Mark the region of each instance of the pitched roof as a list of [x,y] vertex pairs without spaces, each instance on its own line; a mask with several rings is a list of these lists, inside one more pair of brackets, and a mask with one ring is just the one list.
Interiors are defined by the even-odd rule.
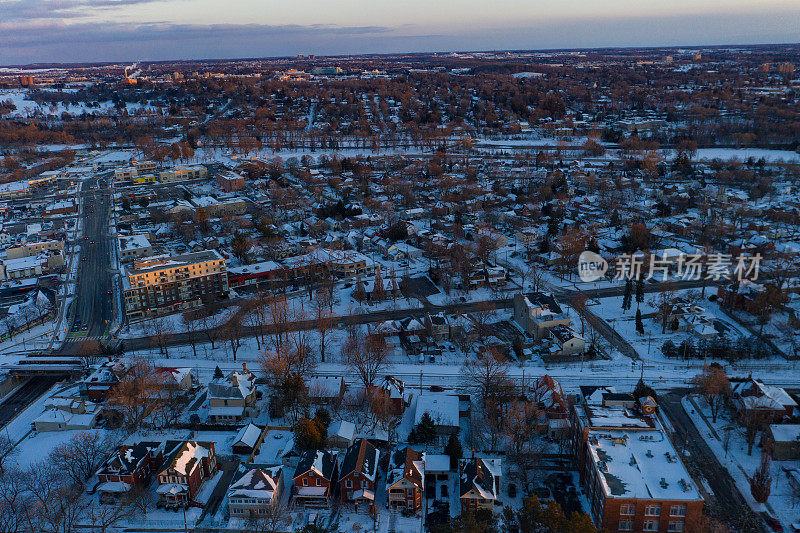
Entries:
[[229,487],[229,497],[242,497],[266,499],[271,500],[278,488],[282,474],[282,465],[269,466],[252,464],[252,465],[241,465]]
[[336,464],[336,459],[334,455],[327,451],[305,450],[301,455],[296,469],[294,479],[312,470],[317,474],[326,479],[331,480],[333,475]]
[[499,460],[492,460],[480,458],[471,458],[462,461],[462,471],[460,479],[460,497],[473,490],[479,494],[483,499],[496,499],[498,496],[495,491],[495,476],[499,478],[499,464]]
[[391,456],[390,465],[386,483],[387,487],[392,485],[403,479],[413,484],[419,488],[423,488],[424,476],[424,467],[423,454],[409,447],[401,449],[396,447]]
[[366,440],[359,438],[346,450],[341,469],[341,476],[343,477],[357,471],[370,480],[375,480],[377,471],[378,451],[373,445]]

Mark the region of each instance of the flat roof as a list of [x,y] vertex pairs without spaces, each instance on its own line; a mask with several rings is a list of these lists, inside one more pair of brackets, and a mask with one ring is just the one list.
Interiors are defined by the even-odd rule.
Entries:
[[660,428],[647,431],[603,430],[589,430],[587,445],[591,460],[595,463],[600,483],[608,497],[631,499],[692,501],[703,500],[698,490],[676,451],[665,433]]

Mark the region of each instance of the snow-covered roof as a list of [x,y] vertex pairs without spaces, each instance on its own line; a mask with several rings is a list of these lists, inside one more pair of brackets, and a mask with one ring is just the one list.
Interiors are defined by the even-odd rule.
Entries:
[[443,426],[455,427],[459,426],[459,402],[458,397],[450,394],[426,391],[417,396],[414,423],[415,426],[420,422],[424,413],[428,412],[433,419],[436,425]]
[[587,443],[589,455],[597,470],[599,482],[607,497],[612,497],[628,499],[693,501],[702,499],[690,476],[670,441],[661,428],[648,431],[606,430],[589,430]]

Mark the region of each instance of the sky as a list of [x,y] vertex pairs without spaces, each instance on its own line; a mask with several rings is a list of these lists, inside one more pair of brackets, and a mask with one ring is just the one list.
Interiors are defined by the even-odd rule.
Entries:
[[800,42],[800,0],[318,0],[0,0],[0,65],[60,62],[81,62],[194,59],[373,53],[611,47],[723,45]]

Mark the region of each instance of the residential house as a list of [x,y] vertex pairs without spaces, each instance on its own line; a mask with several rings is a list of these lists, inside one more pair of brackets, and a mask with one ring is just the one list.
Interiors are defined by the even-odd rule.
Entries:
[[354,441],[355,431],[355,426],[352,422],[343,420],[332,421],[328,429],[328,438],[327,443],[329,447],[345,449],[352,445]]
[[458,396],[442,392],[425,391],[417,395],[416,406],[414,421],[415,426],[419,424],[424,414],[428,413],[434,421],[435,429],[438,437],[441,441],[447,436],[458,433],[460,429],[459,421],[460,413]]
[[130,445],[123,445],[118,447],[97,473],[99,484],[97,490],[101,503],[113,503],[134,487],[143,487],[147,485],[154,470],[162,464],[164,448],[161,442],[143,442]]
[[217,469],[217,461],[213,442],[187,441],[167,441],[164,446],[166,458],[157,476],[159,485],[156,491],[158,495],[158,506],[169,508],[185,507],[193,504],[194,499],[205,480],[213,476]]
[[301,455],[298,462],[293,480],[294,484],[294,497],[297,504],[309,507],[330,507],[333,488],[338,478],[338,463],[336,457],[328,451],[306,450]]
[[235,371],[222,378],[213,379],[208,385],[209,408],[208,413],[210,421],[217,423],[228,423],[240,421],[246,417],[256,415],[256,392],[255,377],[253,373],[249,371],[243,362],[243,370]]
[[425,463],[423,454],[409,447],[402,448],[397,448],[392,452],[386,481],[387,501],[387,507],[394,509],[401,509],[416,513],[422,509],[425,480]]
[[769,450],[773,460],[780,461],[795,461],[800,460],[800,424],[771,424],[766,431],[764,439],[765,443],[765,449]]
[[734,383],[731,390],[731,401],[739,414],[740,418],[751,415],[755,415],[764,423],[781,421],[785,418],[792,416],[797,408],[797,403],[783,388],[766,384],[759,380],[750,377],[745,381]]
[[462,512],[468,510],[473,512],[479,509],[486,509],[493,512],[500,495],[501,459],[491,459],[471,457],[460,461],[459,467],[460,497]]
[[341,462],[339,481],[342,503],[354,505],[356,511],[360,509],[373,509],[374,503],[378,464],[380,455],[378,449],[365,439],[359,438],[347,449]]
[[542,339],[551,328],[558,326],[564,326],[569,327],[571,323],[568,313],[564,312],[551,294],[539,293],[530,293],[526,294],[516,294],[513,299],[514,319],[523,331],[537,339]]
[[250,423],[240,429],[234,439],[232,446],[232,453],[239,455],[250,455],[259,447],[260,443],[263,439],[264,429],[252,423]]
[[236,518],[257,519],[270,513],[270,508],[280,501],[283,484],[283,465],[275,465],[271,466],[255,464],[239,465],[227,491],[229,506],[229,513],[231,517]]

